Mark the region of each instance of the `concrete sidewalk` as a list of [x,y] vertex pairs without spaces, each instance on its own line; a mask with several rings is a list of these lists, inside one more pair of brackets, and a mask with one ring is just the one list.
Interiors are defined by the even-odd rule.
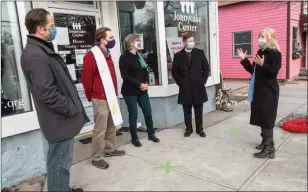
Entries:
[[[277,151],[276,158],[272,160],[253,158],[253,153],[257,151],[254,147],[261,141],[260,134],[260,128],[249,125],[249,104],[245,102],[237,105],[234,112],[228,113],[219,111],[205,115],[204,124],[207,137],[201,138],[195,134],[188,138],[183,137],[184,125],[177,126],[173,129],[169,129],[158,132],[157,136],[161,141],[158,145],[145,139],[141,139],[142,147],[137,149],[130,144],[119,147],[126,151],[127,155],[120,157],[113,157],[106,159],[110,164],[110,168],[106,170],[100,170],[91,165],[90,159],[78,163],[73,166],[71,172],[71,182],[74,187],[81,187],[86,191],[192,191],[228,191],[232,190],[249,191],[307,191],[307,134],[292,134],[277,127],[274,130]],[[301,113],[307,112],[307,82],[295,84],[288,84],[281,86],[281,90],[278,113],[277,122],[283,118],[294,112]],[[163,166],[169,161],[172,166],[182,166],[184,167],[171,169],[169,175],[164,169],[154,168],[158,166]],[[219,119],[223,116],[228,116],[222,121],[213,119]],[[208,128],[208,121],[215,122]]]

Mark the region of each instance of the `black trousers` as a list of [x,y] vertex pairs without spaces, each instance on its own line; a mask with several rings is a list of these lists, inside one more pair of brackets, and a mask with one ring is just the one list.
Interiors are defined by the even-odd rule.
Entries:
[[266,139],[271,140],[273,140],[273,130],[274,132],[273,128],[261,128],[261,136]]
[[186,131],[193,131],[192,124],[192,106],[194,109],[195,114],[196,132],[199,132],[203,131],[203,102],[202,104],[184,105],[183,104],[184,118],[186,127]]

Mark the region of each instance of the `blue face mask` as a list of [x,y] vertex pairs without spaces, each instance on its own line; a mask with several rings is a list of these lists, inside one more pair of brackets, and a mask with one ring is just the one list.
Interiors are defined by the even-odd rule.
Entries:
[[48,41],[53,41],[55,38],[57,34],[56,28],[54,27],[49,29],[49,33],[50,33],[48,37]]
[[190,50],[194,49],[195,45],[195,43],[193,42],[188,42],[186,46],[186,48]]

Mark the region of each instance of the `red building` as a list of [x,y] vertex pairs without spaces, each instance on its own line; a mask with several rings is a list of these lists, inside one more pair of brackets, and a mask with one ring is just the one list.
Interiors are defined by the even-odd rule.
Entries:
[[276,32],[276,36],[282,55],[282,67],[278,76],[279,79],[289,79],[298,76],[301,69],[307,69],[307,55],[308,37],[307,2],[270,2],[242,1],[238,2],[219,2],[219,32],[220,66],[221,72],[224,78],[241,79],[247,79],[251,76],[242,67],[239,62],[239,58],[235,54],[237,47],[247,51],[251,60],[253,59],[258,49],[257,41],[259,33],[263,28],[273,28]]

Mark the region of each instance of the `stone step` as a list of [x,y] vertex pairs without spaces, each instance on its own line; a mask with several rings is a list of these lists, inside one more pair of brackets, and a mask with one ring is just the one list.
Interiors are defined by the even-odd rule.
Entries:
[[304,68],[305,69],[302,68],[299,73],[299,76],[308,76],[308,70]]
[[308,80],[308,76],[306,74],[305,76],[301,75],[303,76],[298,76],[298,80],[306,80],[307,81]]

